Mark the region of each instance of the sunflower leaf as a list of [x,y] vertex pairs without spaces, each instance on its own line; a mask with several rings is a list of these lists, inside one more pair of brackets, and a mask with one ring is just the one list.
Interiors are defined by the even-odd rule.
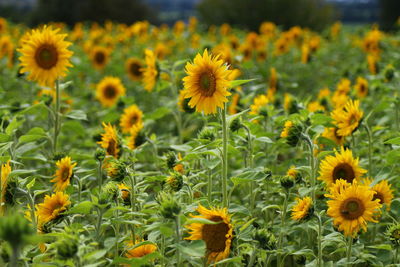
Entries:
[[233,88],[246,83],[256,80],[257,79],[249,79],[245,80],[235,80],[230,82],[230,88]]
[[184,223],[187,224],[197,223],[202,224],[219,224],[223,221],[219,221],[215,222],[204,218],[191,218],[189,219]]

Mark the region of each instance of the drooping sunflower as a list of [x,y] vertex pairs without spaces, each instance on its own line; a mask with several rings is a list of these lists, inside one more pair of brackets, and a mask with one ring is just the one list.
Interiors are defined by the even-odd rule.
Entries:
[[103,121],[103,125],[105,133],[101,134],[102,139],[97,143],[101,145],[102,149],[103,147],[106,151],[106,154],[118,158],[120,153],[120,146],[117,131],[114,125],[113,127],[110,123],[106,124]]
[[156,58],[153,51],[146,48],[145,53],[145,60],[146,66],[145,68],[141,68],[140,71],[141,71],[143,76],[142,81],[143,81],[144,87],[148,92],[152,91],[155,86],[157,80],[158,72],[156,61]]
[[142,67],[142,63],[139,59],[135,58],[130,58],[126,61],[125,66],[125,68],[129,78],[134,81],[139,81],[143,78]]
[[296,204],[292,209],[292,214],[291,216],[292,220],[299,221],[307,220],[308,219],[312,216],[314,211],[312,199],[308,196],[304,198],[303,199],[299,198],[296,199]]
[[132,127],[135,126],[142,128],[143,126],[143,122],[142,120],[143,114],[142,112],[137,105],[132,105],[124,109],[124,112],[120,119],[120,126],[122,130],[123,133],[129,133]]
[[106,66],[109,60],[109,56],[110,52],[109,49],[106,48],[101,46],[94,46],[90,53],[90,58],[94,67],[97,69],[101,70],[102,69]]
[[385,204],[388,211],[390,210],[390,206],[392,201],[394,197],[393,193],[393,189],[391,189],[391,185],[389,184],[387,180],[383,180],[378,183],[374,185],[372,185],[372,180],[370,179],[365,179],[363,184],[370,186],[373,191],[375,192],[373,198],[373,200],[378,199],[382,205]]
[[11,171],[10,161],[7,161],[7,163],[1,165],[1,171],[0,176],[1,182],[0,180],[1,188],[1,194],[0,211],[0,215],[2,215],[4,214],[6,197],[7,188],[8,178]]
[[130,135],[128,138],[128,147],[133,150],[135,149],[144,143],[145,143],[146,139],[146,137],[142,131],[141,131],[143,127],[140,127],[136,125],[136,126],[131,127],[130,134]]
[[220,209],[216,208],[208,209],[200,205],[196,210],[201,214],[197,216],[193,215],[190,215],[194,218],[204,218],[216,222],[221,222],[217,224],[209,224],[193,223],[189,225],[185,226],[189,231],[190,236],[184,239],[191,240],[203,240],[206,244],[206,255],[209,263],[214,262],[214,263],[226,258],[229,256],[233,234],[233,227],[230,221],[230,216],[228,213],[226,208],[222,208]]
[[122,184],[118,184],[118,187],[120,191],[120,195],[122,199],[126,202],[129,202],[130,200],[130,187],[126,186],[125,184],[121,183]]
[[374,215],[378,213],[381,206],[378,199],[374,200],[373,201],[374,191],[367,186],[358,184],[356,181],[349,186],[343,189],[340,193],[336,193],[333,195],[331,200],[327,201],[328,206],[327,215],[333,218],[333,224],[338,227],[338,231],[343,231],[345,236],[356,236],[358,232],[362,229],[365,231],[367,230],[367,222],[378,222],[374,219]]
[[323,134],[322,132],[322,136],[335,142],[338,145],[342,147],[345,141],[345,137],[338,135],[337,130],[338,132],[338,128],[334,127],[327,127],[326,129],[325,127]]
[[66,187],[70,184],[70,179],[72,178],[73,174],[73,168],[78,164],[76,163],[71,163],[71,158],[68,156],[63,158],[56,162],[56,165],[58,168],[54,176],[55,178],[50,181],[55,183],[54,187],[54,191],[56,192],[60,191],[64,191]]
[[36,205],[36,213],[38,217],[38,226],[41,226],[46,223],[53,220],[58,218],[61,214],[62,212],[66,211],[68,207],[71,203],[68,195],[63,193],[64,192],[57,192],[57,193],[50,195],[52,196],[46,195],[44,200],[43,203]]
[[110,107],[114,105],[118,100],[120,96],[124,96],[126,91],[126,90],[121,81],[118,77],[114,77],[108,76],[104,78],[97,84],[96,91],[96,98],[100,101],[102,105],[106,107]]
[[358,77],[356,82],[355,89],[359,98],[363,98],[367,96],[368,92],[368,81],[365,79],[361,77]]
[[293,122],[289,120],[285,122],[284,127],[280,135],[281,138],[287,138],[289,135],[289,133],[294,124],[293,123]]
[[[134,243],[131,241],[128,242],[127,251],[125,255],[128,258],[139,258],[152,253],[156,251],[157,250],[157,246],[154,244],[146,244],[138,246],[134,248],[131,247],[133,247],[143,242],[143,240],[141,241],[137,241]],[[133,249],[128,249],[131,248],[132,248]]]
[[228,89],[230,80],[228,79],[231,72],[221,59],[217,56],[216,57],[209,55],[206,49],[203,54],[204,55],[197,54],[193,63],[188,62],[185,67],[185,70],[187,74],[183,79],[185,94],[185,98],[190,98],[189,105],[191,108],[196,107],[196,112],[204,112],[204,114],[212,114],[216,113],[217,107],[224,108],[224,103],[228,101],[227,96],[231,95]]
[[54,30],[50,27],[44,26],[42,29],[34,30],[29,34],[29,39],[25,42],[22,43],[22,47],[18,51],[22,54],[19,58],[21,67],[20,73],[29,72],[28,79],[38,82],[40,85],[53,87],[56,79],[66,76],[67,68],[72,66],[69,60],[73,53],[73,52],[67,49],[72,44],[64,40],[66,36],[65,34],[59,34],[59,29]]
[[344,107],[336,108],[331,114],[331,116],[334,120],[334,122],[338,128],[337,134],[341,136],[350,136],[358,127],[364,114],[362,110],[360,110],[359,105],[360,104],[358,100],[352,101],[354,100],[349,100]]
[[353,158],[352,151],[349,149],[345,149],[341,146],[341,152],[335,151],[335,156],[329,155],[325,159],[321,161],[319,173],[320,175],[317,179],[322,180],[329,186],[330,186],[340,179],[344,179],[351,184],[354,180],[359,181],[361,177],[367,171],[359,167],[358,161],[359,162],[358,158]]

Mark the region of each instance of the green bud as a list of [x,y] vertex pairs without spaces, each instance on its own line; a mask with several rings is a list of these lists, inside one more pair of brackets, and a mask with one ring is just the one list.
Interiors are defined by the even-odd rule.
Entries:
[[201,131],[198,135],[198,139],[202,139],[207,140],[210,142],[214,141],[216,137],[216,134],[214,129],[205,127]]
[[400,223],[395,223],[390,225],[386,232],[386,235],[392,243],[396,246],[400,246]]
[[165,154],[166,160],[166,162],[168,169],[173,169],[176,164],[177,160],[175,153],[171,151],[170,151]]
[[181,208],[179,204],[175,198],[171,195],[164,192],[162,192],[158,197],[158,201],[160,204],[160,212],[163,217],[167,219],[173,219],[180,214]]
[[384,75],[387,81],[391,81],[393,79],[394,75],[394,69],[392,65],[388,65],[385,69]]
[[277,242],[275,237],[274,234],[265,229],[259,229],[255,231],[254,235],[254,239],[259,242],[260,247],[265,250],[272,250],[276,249],[276,244]]
[[108,165],[106,169],[107,170],[107,174],[112,180],[120,182],[121,181],[128,175],[127,172],[127,167],[125,163],[123,161],[115,159],[111,159],[108,163]]
[[230,130],[233,132],[235,132],[239,131],[239,129],[243,127],[243,125],[240,117],[239,117],[235,119],[231,122],[230,126]]
[[78,250],[78,240],[74,239],[76,238],[67,237],[63,239],[62,239],[56,243],[57,255],[60,259],[65,260],[67,260],[74,257],[76,254]]
[[167,187],[173,191],[177,192],[182,188],[183,184],[183,177],[180,173],[176,172],[174,172],[168,177],[167,177],[165,182],[166,182]]
[[64,152],[58,152],[54,154],[53,159],[55,161],[61,160],[63,158],[67,156],[68,155]]
[[106,156],[106,154],[105,150],[101,148],[97,148],[95,152],[94,158],[98,161],[100,162],[104,160]]
[[289,189],[293,187],[294,185],[294,179],[291,177],[286,175],[286,176],[281,177],[280,182],[281,186],[285,188],[285,189]]

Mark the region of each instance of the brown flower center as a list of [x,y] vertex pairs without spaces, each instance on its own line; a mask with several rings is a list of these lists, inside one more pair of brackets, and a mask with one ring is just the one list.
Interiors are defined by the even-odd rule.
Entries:
[[[218,224],[205,224],[202,229],[202,237],[206,244],[207,251],[208,253],[215,252],[223,252],[225,249],[226,245],[225,243],[227,239],[226,235],[228,234],[229,228],[228,224],[222,222]],[[219,216],[215,216],[211,218],[210,219],[210,220],[216,222],[224,220]]]
[[383,194],[377,191],[375,191],[375,193],[373,197],[373,200],[379,199],[380,203],[383,204],[384,202],[384,198]]
[[205,72],[200,75],[199,82],[202,96],[211,97],[214,93],[216,90],[216,79],[214,75],[209,71],[210,72]]
[[400,239],[400,230],[397,230],[393,231],[393,232],[392,236],[396,239]]
[[131,125],[134,125],[138,122],[139,118],[138,114],[133,114],[130,121]]
[[352,166],[347,163],[341,163],[334,168],[333,173],[333,182],[334,182],[339,179],[343,179],[350,183],[354,180],[355,176],[355,173]]
[[69,177],[69,169],[68,167],[64,167],[61,171],[61,177],[62,181],[66,181]]
[[35,55],[35,60],[37,64],[40,68],[48,70],[49,69],[50,69],[56,65],[58,60],[58,53],[56,48],[54,45],[44,44],[37,49]]
[[109,142],[108,146],[106,150],[108,155],[117,156],[116,153],[117,153],[116,148],[117,150],[117,144],[115,140],[113,139],[112,138]]
[[109,85],[105,87],[104,94],[105,98],[109,99],[113,99],[115,98],[117,94],[116,89],[114,86]]
[[95,57],[94,58],[96,63],[100,65],[104,64],[106,57],[104,53],[100,51],[99,51],[95,53]]
[[364,214],[365,208],[364,204],[363,203],[360,199],[356,198],[349,198],[345,200],[344,200],[340,207],[340,212],[343,217],[349,220],[353,220],[358,218]]
[[139,64],[135,63],[131,63],[129,69],[132,75],[137,76],[141,76],[142,74],[141,70],[140,72],[141,66]]

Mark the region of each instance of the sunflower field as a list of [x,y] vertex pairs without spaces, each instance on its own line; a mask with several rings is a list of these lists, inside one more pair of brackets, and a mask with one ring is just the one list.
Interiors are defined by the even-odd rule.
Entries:
[[400,185],[400,106],[400,34],[381,32],[377,25],[345,26],[338,22],[319,33],[298,26],[285,30],[270,22],[261,23],[258,33],[239,30],[227,24],[205,28],[193,17],[186,23],[179,21],[173,26],[154,26],[143,20],[130,25],[107,22],[103,25],[78,22],[72,29],[60,23],[51,23],[32,29],[0,19],[0,160],[1,166],[0,199],[0,266],[294,266],[400,266],[400,197],[398,189]]

